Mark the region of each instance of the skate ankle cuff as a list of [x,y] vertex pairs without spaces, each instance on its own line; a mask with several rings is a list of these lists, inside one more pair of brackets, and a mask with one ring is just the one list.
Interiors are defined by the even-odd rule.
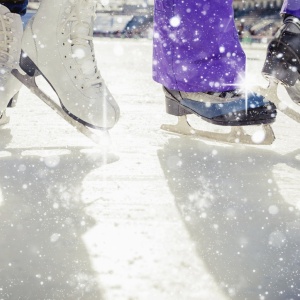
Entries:
[[292,23],[296,25],[296,26],[300,28],[300,22],[299,18],[296,17],[291,15],[288,15],[288,16],[284,18],[284,24]]

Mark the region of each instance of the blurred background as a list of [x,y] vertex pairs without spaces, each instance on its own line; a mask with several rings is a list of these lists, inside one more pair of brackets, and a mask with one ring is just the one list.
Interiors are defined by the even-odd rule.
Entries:
[[[97,15],[94,26],[94,32],[95,36],[123,38],[146,38],[151,39],[153,31],[153,12],[154,0],[99,0],[97,11]],[[280,25],[280,10],[283,0],[234,0],[233,5],[234,9],[236,26],[239,32],[240,40],[244,43],[268,43]],[[35,13],[40,0],[30,1],[28,12],[23,18],[24,26],[28,21]]]

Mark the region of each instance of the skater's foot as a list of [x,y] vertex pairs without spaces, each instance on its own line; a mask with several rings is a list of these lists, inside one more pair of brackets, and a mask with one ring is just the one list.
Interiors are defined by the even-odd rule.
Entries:
[[276,106],[271,102],[267,101],[264,97],[254,93],[250,93],[246,95],[235,90],[226,92],[216,93],[212,92],[204,93],[201,92],[193,93],[171,90],[164,87],[167,113],[177,116],[180,116],[188,114],[194,114],[213,124],[225,126],[239,126],[263,124],[268,124],[274,122],[276,117]]
[[30,21],[25,30],[22,42],[22,47],[23,53],[20,64],[22,69],[30,76],[35,76],[41,74],[49,83],[53,88],[60,100],[62,108],[73,118],[81,123],[90,127],[107,129],[113,127],[118,120],[119,116],[119,109],[118,105],[106,86],[101,76],[96,64],[93,41],[93,19],[96,1],[92,0],[58,0],[59,5],[53,6],[53,0],[43,0],[35,17]]
[[299,80],[300,64],[300,21],[298,18],[291,16],[286,16],[283,24],[276,34],[274,38],[270,43],[268,47],[267,55],[262,72],[263,75],[268,78],[272,78],[284,84],[290,96],[296,103],[300,103],[300,84]]
[[23,30],[22,23],[20,15],[12,13],[4,6],[0,4],[0,117],[1,115],[0,123],[3,123],[3,119],[8,120],[5,116],[5,111],[7,106],[11,106],[10,103],[15,102],[18,93],[21,87],[21,83],[11,74],[12,69],[17,69],[19,66],[19,60],[21,49],[21,41]]

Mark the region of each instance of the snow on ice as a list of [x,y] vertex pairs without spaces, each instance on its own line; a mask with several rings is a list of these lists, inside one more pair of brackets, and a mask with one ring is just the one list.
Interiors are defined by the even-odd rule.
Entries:
[[[160,125],[166,121],[175,122],[174,118],[165,114],[161,87],[152,81],[151,40],[125,40],[95,39],[95,50],[101,74],[121,107],[122,115],[119,123],[111,132],[111,146],[107,140],[100,149],[78,133],[26,89],[22,89],[17,106],[9,111],[10,123],[1,128],[0,151],[1,176],[0,189],[0,226],[1,238],[0,267],[0,299],[87,299],[98,300],[150,299],[219,300],[264,299],[279,300],[300,298],[299,288],[300,238],[299,204],[300,149],[299,125],[280,113],[274,127],[277,139],[272,146],[247,146],[216,143],[173,135],[160,131]],[[249,60],[248,72],[261,84],[263,80],[259,73],[263,62],[265,47],[248,46],[246,50]],[[194,125],[208,129],[212,126],[193,118]],[[180,21],[175,18],[172,22],[174,27]]]

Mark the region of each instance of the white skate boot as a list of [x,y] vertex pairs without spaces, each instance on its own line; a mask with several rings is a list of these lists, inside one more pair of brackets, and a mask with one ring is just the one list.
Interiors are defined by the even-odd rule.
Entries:
[[6,116],[6,108],[9,106],[14,106],[17,99],[18,93],[21,87],[21,83],[11,74],[12,69],[18,68],[21,49],[21,40],[23,32],[22,22],[20,15],[12,13],[4,6],[0,4],[0,125],[6,124],[10,119]]
[[[98,129],[109,129],[115,125],[119,117],[119,107],[107,88],[97,68],[92,40],[93,30],[93,21],[96,2],[92,0],[43,0],[36,15],[28,24],[23,35],[20,65],[25,72],[33,78],[41,74],[52,87],[58,96],[61,106],[65,113],[64,118],[71,123],[70,117],[77,121],[71,125],[78,127],[75,123],[79,122],[82,125]],[[21,79],[25,84],[27,79]],[[55,107],[56,111],[61,108]],[[35,85],[31,83],[26,85]]]

